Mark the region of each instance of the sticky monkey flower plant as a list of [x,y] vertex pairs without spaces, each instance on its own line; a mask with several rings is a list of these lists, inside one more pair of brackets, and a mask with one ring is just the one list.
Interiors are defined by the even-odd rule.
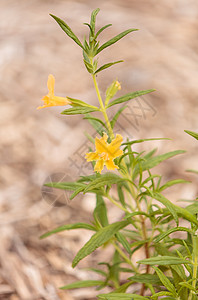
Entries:
[[[135,148],[138,143],[155,140],[160,138],[154,138],[123,141],[122,135],[113,131],[117,120],[129,101],[139,96],[154,92],[154,89],[132,92],[116,98],[116,94],[121,88],[120,83],[116,80],[111,83],[106,91],[105,97],[103,100],[95,77],[104,70],[123,61],[110,62],[98,67],[98,54],[130,33],[134,33],[138,29],[128,29],[101,45],[98,39],[100,34],[112,24],[108,24],[96,31],[96,19],[99,9],[92,11],[90,23],[85,23],[89,30],[89,37],[82,42],[65,22],[56,16],[51,15],[66,34],[81,48],[84,64],[92,79],[99,105],[94,106],[81,100],[65,97],[54,96],[54,89],[55,80],[53,75],[49,75],[47,84],[49,92],[43,97],[44,105],[37,108],[39,109],[54,106],[65,106],[64,115],[77,115],[82,114],[94,127],[96,134],[92,150],[87,149],[86,159],[93,167],[93,171],[87,176],[82,176],[75,182],[56,182],[45,184],[50,187],[72,191],[71,200],[78,194],[92,193],[95,204],[91,223],[74,223],[64,225],[42,235],[41,239],[66,230],[82,229],[92,231],[93,235],[78,252],[71,263],[73,267],[98,248],[103,252],[103,246],[114,248],[112,257],[109,261],[101,262],[94,268],[89,269],[95,273],[94,279],[80,281],[61,287],[63,289],[71,289],[95,286],[99,290],[97,298],[110,300],[131,299],[168,299],[193,300],[198,299],[197,273],[198,269],[198,239],[197,234],[198,224],[197,215],[198,211],[197,198],[184,208],[174,204],[162,194],[164,190],[176,184],[183,184],[187,182],[182,179],[174,179],[165,183],[161,183],[162,175],[152,174],[152,168],[166,160],[186,151],[177,150],[162,154],[156,155],[156,150],[138,153]],[[106,204],[108,200],[122,212],[122,218],[111,224],[109,220],[108,211]],[[114,106],[118,107],[113,117],[109,119],[109,110]],[[134,257],[137,250],[141,251],[143,259],[136,261]],[[191,131],[186,132],[198,140],[198,134]],[[101,118],[94,115],[95,112],[101,113]],[[107,287],[109,292],[100,291]],[[125,104],[121,108],[119,104]],[[184,232],[182,237],[180,232]]]

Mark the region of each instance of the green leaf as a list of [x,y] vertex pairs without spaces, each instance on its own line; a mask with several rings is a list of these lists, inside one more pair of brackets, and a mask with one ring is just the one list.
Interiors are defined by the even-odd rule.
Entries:
[[191,262],[187,260],[173,256],[155,256],[157,257],[153,257],[146,259],[145,259],[138,261],[139,264],[154,265],[167,266],[171,265],[186,264],[191,264]]
[[67,109],[62,112],[61,113],[61,114],[70,115],[80,114],[84,114],[92,112],[99,111],[99,109],[97,108],[77,106],[76,107]]
[[[168,297],[170,296],[166,297],[163,297],[163,300],[175,300],[175,297],[170,297],[172,296]],[[155,296],[154,294],[153,296]],[[154,297],[153,298],[154,300]]]
[[90,24],[85,22],[84,24],[83,22],[83,24],[88,26],[89,27],[91,36],[95,35],[94,34],[93,30]]
[[192,214],[197,214],[198,212],[198,204],[196,200],[193,204],[189,205],[186,207],[184,208],[187,210]]
[[192,131],[184,130],[184,131],[193,137],[198,140],[198,133]]
[[[186,278],[186,275],[184,269],[182,265],[171,265],[170,267],[174,278],[177,277],[175,278],[180,278],[180,282],[182,280],[183,282]],[[163,256],[174,256],[166,247],[161,244],[163,243],[155,243],[154,245],[155,249],[157,252],[159,254]]]
[[118,63],[124,62],[122,61],[124,60],[120,60],[118,61],[105,64],[99,68],[93,73],[96,74],[103,70],[108,68]]
[[90,191],[90,190],[103,187],[107,185],[110,185],[115,184],[119,182],[124,181],[124,179],[117,175],[112,173],[107,173],[103,175],[102,175],[98,178],[97,178],[88,184],[84,191],[85,193]]
[[[95,123],[96,122],[99,123],[107,130],[108,130],[105,123],[99,119],[94,117],[91,117],[93,116],[87,114],[87,116],[86,116],[82,119],[86,119],[90,121],[90,124],[96,129],[97,133],[100,128],[100,132],[102,132],[102,130],[101,126],[99,127],[98,128],[98,124],[97,123],[96,127],[92,125],[95,125]],[[94,122],[91,121],[96,121]],[[104,133],[104,130],[103,131]]]
[[66,34],[72,39],[83,49],[84,49],[83,45],[82,44],[75,34],[73,32],[71,29],[64,21],[52,14],[49,15],[55,19],[55,20]]
[[183,179],[178,179],[176,180],[171,180],[167,182],[159,188],[159,192],[160,192],[166,189],[167,188],[172,186],[176,184],[183,183],[190,183],[190,181],[187,181]]
[[132,252],[131,250],[132,254],[133,254],[144,245],[147,243],[151,242],[150,241],[149,239],[145,239],[138,241],[134,242],[131,244],[131,248],[133,248]]
[[76,106],[79,107],[87,107],[91,108],[98,109],[98,107],[91,105],[83,101],[69,97],[67,97],[71,102],[71,104],[69,105],[76,107]]
[[[158,296],[156,297],[165,296],[167,295],[168,296],[173,296],[171,292],[163,291],[156,293],[151,296],[151,299],[157,299],[154,297]],[[174,296],[174,298],[170,297],[167,298],[170,299],[176,300]],[[166,298],[168,297],[164,298],[163,299],[168,299]],[[159,298],[161,299],[163,298]]]
[[184,231],[187,232],[192,233],[192,230],[184,227],[175,227],[177,228],[172,228],[163,233],[159,235],[154,238],[154,242],[157,243],[165,238],[165,237],[174,232],[180,231]]
[[189,289],[194,291],[195,293],[196,291],[196,289],[192,287],[193,286],[186,282],[180,282],[179,285],[183,286]]
[[[92,117],[91,114],[87,113],[86,115],[87,116],[82,119],[88,119],[88,120],[91,125],[96,131],[100,136],[103,136],[103,133],[108,131],[105,126],[106,126],[105,123],[103,127],[100,124],[104,123],[101,121],[100,123],[99,119]],[[95,139],[93,139],[93,144],[95,144]]]
[[111,106],[125,102],[131,100],[135,98],[149,93],[155,91],[155,89],[148,89],[150,90],[138,91],[130,93],[127,94],[114,100],[108,104],[107,108],[111,107]]
[[84,187],[80,187],[78,188],[74,191],[70,197],[70,201],[71,200],[76,197],[79,193],[84,191]]
[[144,212],[141,212],[137,211],[139,212],[134,212],[126,215],[124,219],[127,219],[133,217],[137,215],[143,215],[148,217],[149,219],[149,215],[148,214]]
[[134,294],[120,293],[110,293],[108,294],[102,294],[98,295],[99,299],[106,300],[137,300],[135,299],[140,300],[148,300],[148,298],[146,297]]
[[53,182],[49,183],[46,183],[45,186],[52,187],[52,188],[56,188],[60,189],[73,191],[74,190],[81,187],[84,189],[86,186],[85,184],[76,182]]
[[96,195],[96,206],[94,210],[94,218],[100,222],[103,227],[107,226],[109,224],[107,215],[107,211],[105,203],[103,197],[100,195]]
[[86,60],[85,59],[83,60],[86,67],[89,73],[92,74],[94,73],[94,70],[93,65]]
[[88,287],[97,286],[102,284],[105,282],[98,280],[86,280],[82,281],[78,281],[67,285],[66,286],[60,287],[60,289],[65,290],[80,288],[84,288]]
[[178,206],[175,206],[176,210],[178,215],[180,215],[185,219],[193,223],[197,226],[198,226],[198,223],[197,218],[186,209]]
[[172,295],[176,297],[177,295],[177,293],[174,286],[167,277],[168,276],[164,275],[162,271],[158,268],[154,266],[153,267],[162,283],[167,289],[169,291],[173,294]]
[[90,25],[93,31],[94,34],[95,32],[95,27],[96,17],[100,10],[98,7],[97,9],[93,10],[92,15],[91,13],[91,18]]
[[131,254],[131,247],[129,243],[125,237],[122,233],[118,232],[119,233],[115,233],[117,234],[115,235],[117,239],[122,245],[129,254]]
[[94,268],[86,268],[86,270],[94,272],[101,275],[102,276],[107,277],[107,273],[102,270]]
[[128,279],[134,282],[142,283],[147,284],[157,285],[161,285],[161,281],[159,279],[157,275],[153,274],[138,274],[136,275],[135,275],[129,278]]
[[190,169],[188,169],[185,171],[193,173],[198,174],[198,171],[196,170]]
[[[185,153],[185,151],[183,150],[175,150],[177,151],[172,151],[164,154],[153,157],[141,163],[141,167],[142,171],[148,170],[156,166],[163,161],[173,157],[179,154]],[[140,168],[139,164],[138,166],[137,164],[133,174],[133,179],[135,179],[139,173]]]
[[87,54],[89,54],[90,50],[89,46],[84,36],[84,45],[83,56],[85,60],[85,61],[90,62],[89,58]]
[[121,145],[132,145],[137,143],[141,143],[146,141],[161,140],[171,140],[167,138],[149,138],[147,139],[140,139],[127,142],[126,142]]
[[111,26],[112,26],[112,24],[108,24],[99,29],[95,36],[95,40],[99,35],[99,34],[103,32],[105,29]]
[[[126,293],[127,290],[129,286],[133,284],[132,280],[131,282],[127,282],[121,285],[113,291],[115,292],[113,293]],[[119,268],[120,273],[121,272],[124,272],[123,268]],[[131,273],[131,268],[129,272]]]
[[112,129],[113,129],[115,125],[118,118],[123,111],[127,106],[124,106],[120,108],[110,122]]
[[157,149],[158,148],[155,148],[143,156],[143,159],[146,160],[150,159],[152,157],[154,157],[152,156],[156,153]]
[[122,206],[126,208],[126,205],[123,191],[122,190],[122,184],[117,183],[119,184],[117,184],[117,189],[119,200],[122,205]]
[[177,224],[178,226],[178,217],[176,207],[175,205],[162,195],[158,193],[153,192],[152,194],[152,198],[153,197],[164,205],[169,211],[171,213]]
[[75,257],[72,264],[72,267],[75,267],[79,262],[81,260],[85,257],[87,256],[99,247],[105,243],[109,240],[121,229],[127,226],[130,223],[127,221],[122,221],[114,223],[102,228],[92,236],[90,240],[81,248]]
[[97,53],[97,54],[101,52],[101,51],[115,43],[128,34],[134,31],[136,31],[139,29],[128,29],[121,33],[116,36],[108,41],[98,48]]
[[89,224],[85,223],[76,223],[74,224],[69,224],[61,226],[40,236],[40,239],[43,239],[53,234],[55,234],[66,230],[81,229],[85,229],[89,230],[96,231],[96,228],[93,226]]

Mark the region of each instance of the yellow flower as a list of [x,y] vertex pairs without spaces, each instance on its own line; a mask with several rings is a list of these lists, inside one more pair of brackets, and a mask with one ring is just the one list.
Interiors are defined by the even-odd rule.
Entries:
[[105,164],[108,170],[113,170],[118,169],[118,167],[113,161],[115,158],[120,156],[124,153],[123,152],[120,148],[123,138],[120,134],[117,134],[115,140],[114,138],[110,144],[107,141],[108,137],[106,133],[104,133],[102,138],[100,138],[100,139],[96,137],[95,141],[95,145],[96,151],[94,152],[87,153],[86,156],[87,161],[97,161],[95,165],[94,171],[101,173],[103,169],[103,168]]
[[55,79],[53,75],[51,73],[48,77],[47,85],[49,92],[49,93],[41,99],[44,101],[44,105],[42,106],[37,107],[37,109],[39,109],[52,106],[61,106],[70,104],[70,101],[65,97],[59,97],[54,95],[54,91]]

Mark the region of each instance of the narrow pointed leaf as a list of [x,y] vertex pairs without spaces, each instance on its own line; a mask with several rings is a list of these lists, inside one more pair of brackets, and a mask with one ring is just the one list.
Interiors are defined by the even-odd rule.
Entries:
[[99,221],[103,227],[107,226],[109,224],[108,220],[107,213],[106,205],[102,196],[101,195],[97,195],[96,198],[96,202],[97,200],[96,206],[94,210],[94,218],[99,220]]
[[141,143],[147,141],[162,140],[170,140],[167,138],[150,138],[146,139],[140,139],[127,142],[126,142],[121,145],[132,145],[137,143]]
[[162,195],[158,193],[152,193],[152,196],[157,200],[163,204],[169,211],[172,215],[178,225],[178,217],[176,207],[175,205]]
[[90,240],[80,249],[73,261],[72,266],[75,267],[79,262],[81,260],[85,257],[87,256],[99,247],[101,246],[109,240],[120,230],[128,225],[130,223],[127,221],[120,221],[122,222],[118,222],[114,223],[102,228],[92,236]]
[[124,62],[122,61],[124,60],[120,60],[115,62],[105,64],[99,68],[93,73],[96,74],[103,70],[108,68],[118,63]]
[[96,109],[98,109],[97,107],[89,104],[81,100],[75,99],[70,97],[66,97],[71,101],[70,105],[75,107],[77,106],[88,107]]
[[92,112],[99,111],[99,109],[97,108],[92,107],[88,107],[76,106],[77,107],[67,109],[60,113],[62,114],[69,115],[84,114]]
[[101,51],[115,43],[128,34],[134,31],[136,31],[139,29],[129,29],[119,34],[105,43],[101,46],[99,48],[97,51],[97,54],[101,52]]
[[176,180],[172,180],[167,182],[159,188],[159,190],[160,192],[166,189],[167,188],[172,186],[176,184],[183,183],[189,183],[191,182],[183,179],[178,179]]
[[177,294],[176,290],[174,286],[167,277],[167,276],[164,275],[162,271],[158,268],[153,266],[153,267],[162,283],[167,289],[169,291],[173,294],[172,295],[176,297],[177,295]]
[[111,107],[111,106],[125,102],[141,96],[152,92],[156,90],[154,89],[148,89],[150,90],[138,91],[130,93],[127,94],[114,100],[108,104],[107,108]]
[[118,118],[123,111],[127,106],[123,106],[123,107],[119,109],[117,113],[115,115],[110,122],[112,129],[113,129],[115,125]]
[[192,230],[189,229],[184,227],[175,227],[177,228],[172,228],[163,233],[159,235],[154,238],[154,242],[157,243],[165,238],[165,237],[174,232],[181,231],[183,231],[188,232],[192,234],[193,233]]
[[91,13],[91,18],[90,25],[93,31],[94,34],[95,32],[95,27],[96,17],[100,10],[98,7],[97,9],[93,10],[92,15]]
[[160,281],[158,276],[154,274],[138,274],[133,276],[127,279],[130,280],[134,282],[149,284],[161,285],[161,281]]
[[49,236],[63,231],[77,229],[85,229],[89,230],[96,231],[96,228],[93,226],[89,224],[85,223],[77,223],[73,224],[69,224],[61,226],[40,236],[40,239],[43,239]]
[[86,185],[85,184],[76,182],[49,182],[51,183],[46,183],[45,186],[66,190],[68,190],[72,191],[80,187],[84,187],[85,189]]
[[144,259],[137,262],[141,264],[152,265],[161,265],[161,266],[165,265],[170,265],[191,264],[191,262],[187,260],[178,257],[172,256],[156,256],[158,257],[154,257],[146,259]]
[[[159,299],[163,299],[163,300],[168,298],[170,300],[176,300],[175,296],[174,299],[172,296],[174,295],[170,292],[166,291],[162,291],[157,293],[156,293],[152,295],[152,299],[156,299],[155,297],[167,296],[171,296],[169,297],[161,298]],[[160,298],[157,298],[157,300],[158,299]]]
[[122,245],[129,254],[131,254],[131,247],[129,243],[125,237],[122,233],[118,232],[119,233],[115,233],[117,234],[115,235],[117,239]]
[[198,222],[196,217],[186,209],[178,206],[175,206],[176,210],[178,215],[180,215],[185,219],[193,223],[198,226]]
[[60,288],[60,289],[65,290],[80,288],[84,288],[96,286],[103,284],[105,282],[98,280],[86,280],[82,281],[78,281],[67,285]]
[[198,140],[198,133],[192,131],[184,130],[184,131],[193,137]]
[[55,19],[55,20],[66,34],[72,39],[83,49],[84,49],[83,45],[82,44],[75,34],[73,32],[71,29],[64,21],[52,14],[49,15]]
[[190,169],[188,169],[185,171],[193,173],[198,174],[198,171],[196,170]]
[[111,26],[112,26],[112,24],[108,24],[99,29],[95,36],[96,39],[99,35],[101,33],[107,28]]
[[135,294],[119,293],[111,293],[109,294],[102,294],[98,295],[98,298],[102,300],[137,300],[135,299],[140,300],[148,300],[148,298],[146,297]]
[[89,73],[92,74],[94,73],[93,65],[84,59],[84,63]]
[[107,129],[106,124],[101,120],[97,118],[93,117],[90,115],[91,116],[86,116],[82,119],[85,119],[95,121],[99,123],[106,129]]
[[[143,171],[148,170],[156,166],[160,163],[164,161],[177,155],[185,153],[185,151],[183,150],[175,150],[177,151],[172,151],[164,154],[153,157],[147,160],[142,162],[141,165],[141,170]],[[140,167],[137,165],[134,171],[133,176],[134,176],[133,178],[135,179],[139,172]]]
[[115,174],[111,173],[107,173],[103,175],[102,175],[98,178],[97,178],[88,184],[84,191],[85,193],[93,189],[99,188],[103,187],[107,185],[115,184],[119,182],[124,181],[124,179]]

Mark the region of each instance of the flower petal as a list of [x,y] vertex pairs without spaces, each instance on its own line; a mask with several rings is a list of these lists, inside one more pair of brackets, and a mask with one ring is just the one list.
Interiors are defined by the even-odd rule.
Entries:
[[61,106],[70,104],[70,102],[66,97],[62,97],[54,96],[50,99],[51,104],[55,106]]
[[52,97],[54,94],[54,89],[55,81],[55,77],[51,74],[49,74],[48,78],[47,85],[49,92],[49,97]]
[[94,171],[101,173],[102,169],[103,171],[104,164],[104,160],[103,159],[99,159],[96,164],[94,168]]
[[86,157],[84,158],[86,158],[88,162],[91,161],[98,160],[99,158],[98,154],[96,153],[98,152],[88,152],[90,153],[86,153]]
[[108,152],[108,146],[107,141],[108,137],[106,133],[104,133],[102,138],[100,138],[100,139],[96,137],[95,142],[96,152],[100,153],[100,154],[104,152]]
[[123,137],[119,134],[117,134],[115,139],[113,139],[111,143],[110,143],[108,148],[111,158],[115,158],[123,154],[123,152],[120,148],[122,141],[123,141]]
[[116,163],[113,162],[113,160],[107,160],[109,161],[105,161],[105,164],[108,170],[113,170],[118,169],[118,166],[114,164]]

